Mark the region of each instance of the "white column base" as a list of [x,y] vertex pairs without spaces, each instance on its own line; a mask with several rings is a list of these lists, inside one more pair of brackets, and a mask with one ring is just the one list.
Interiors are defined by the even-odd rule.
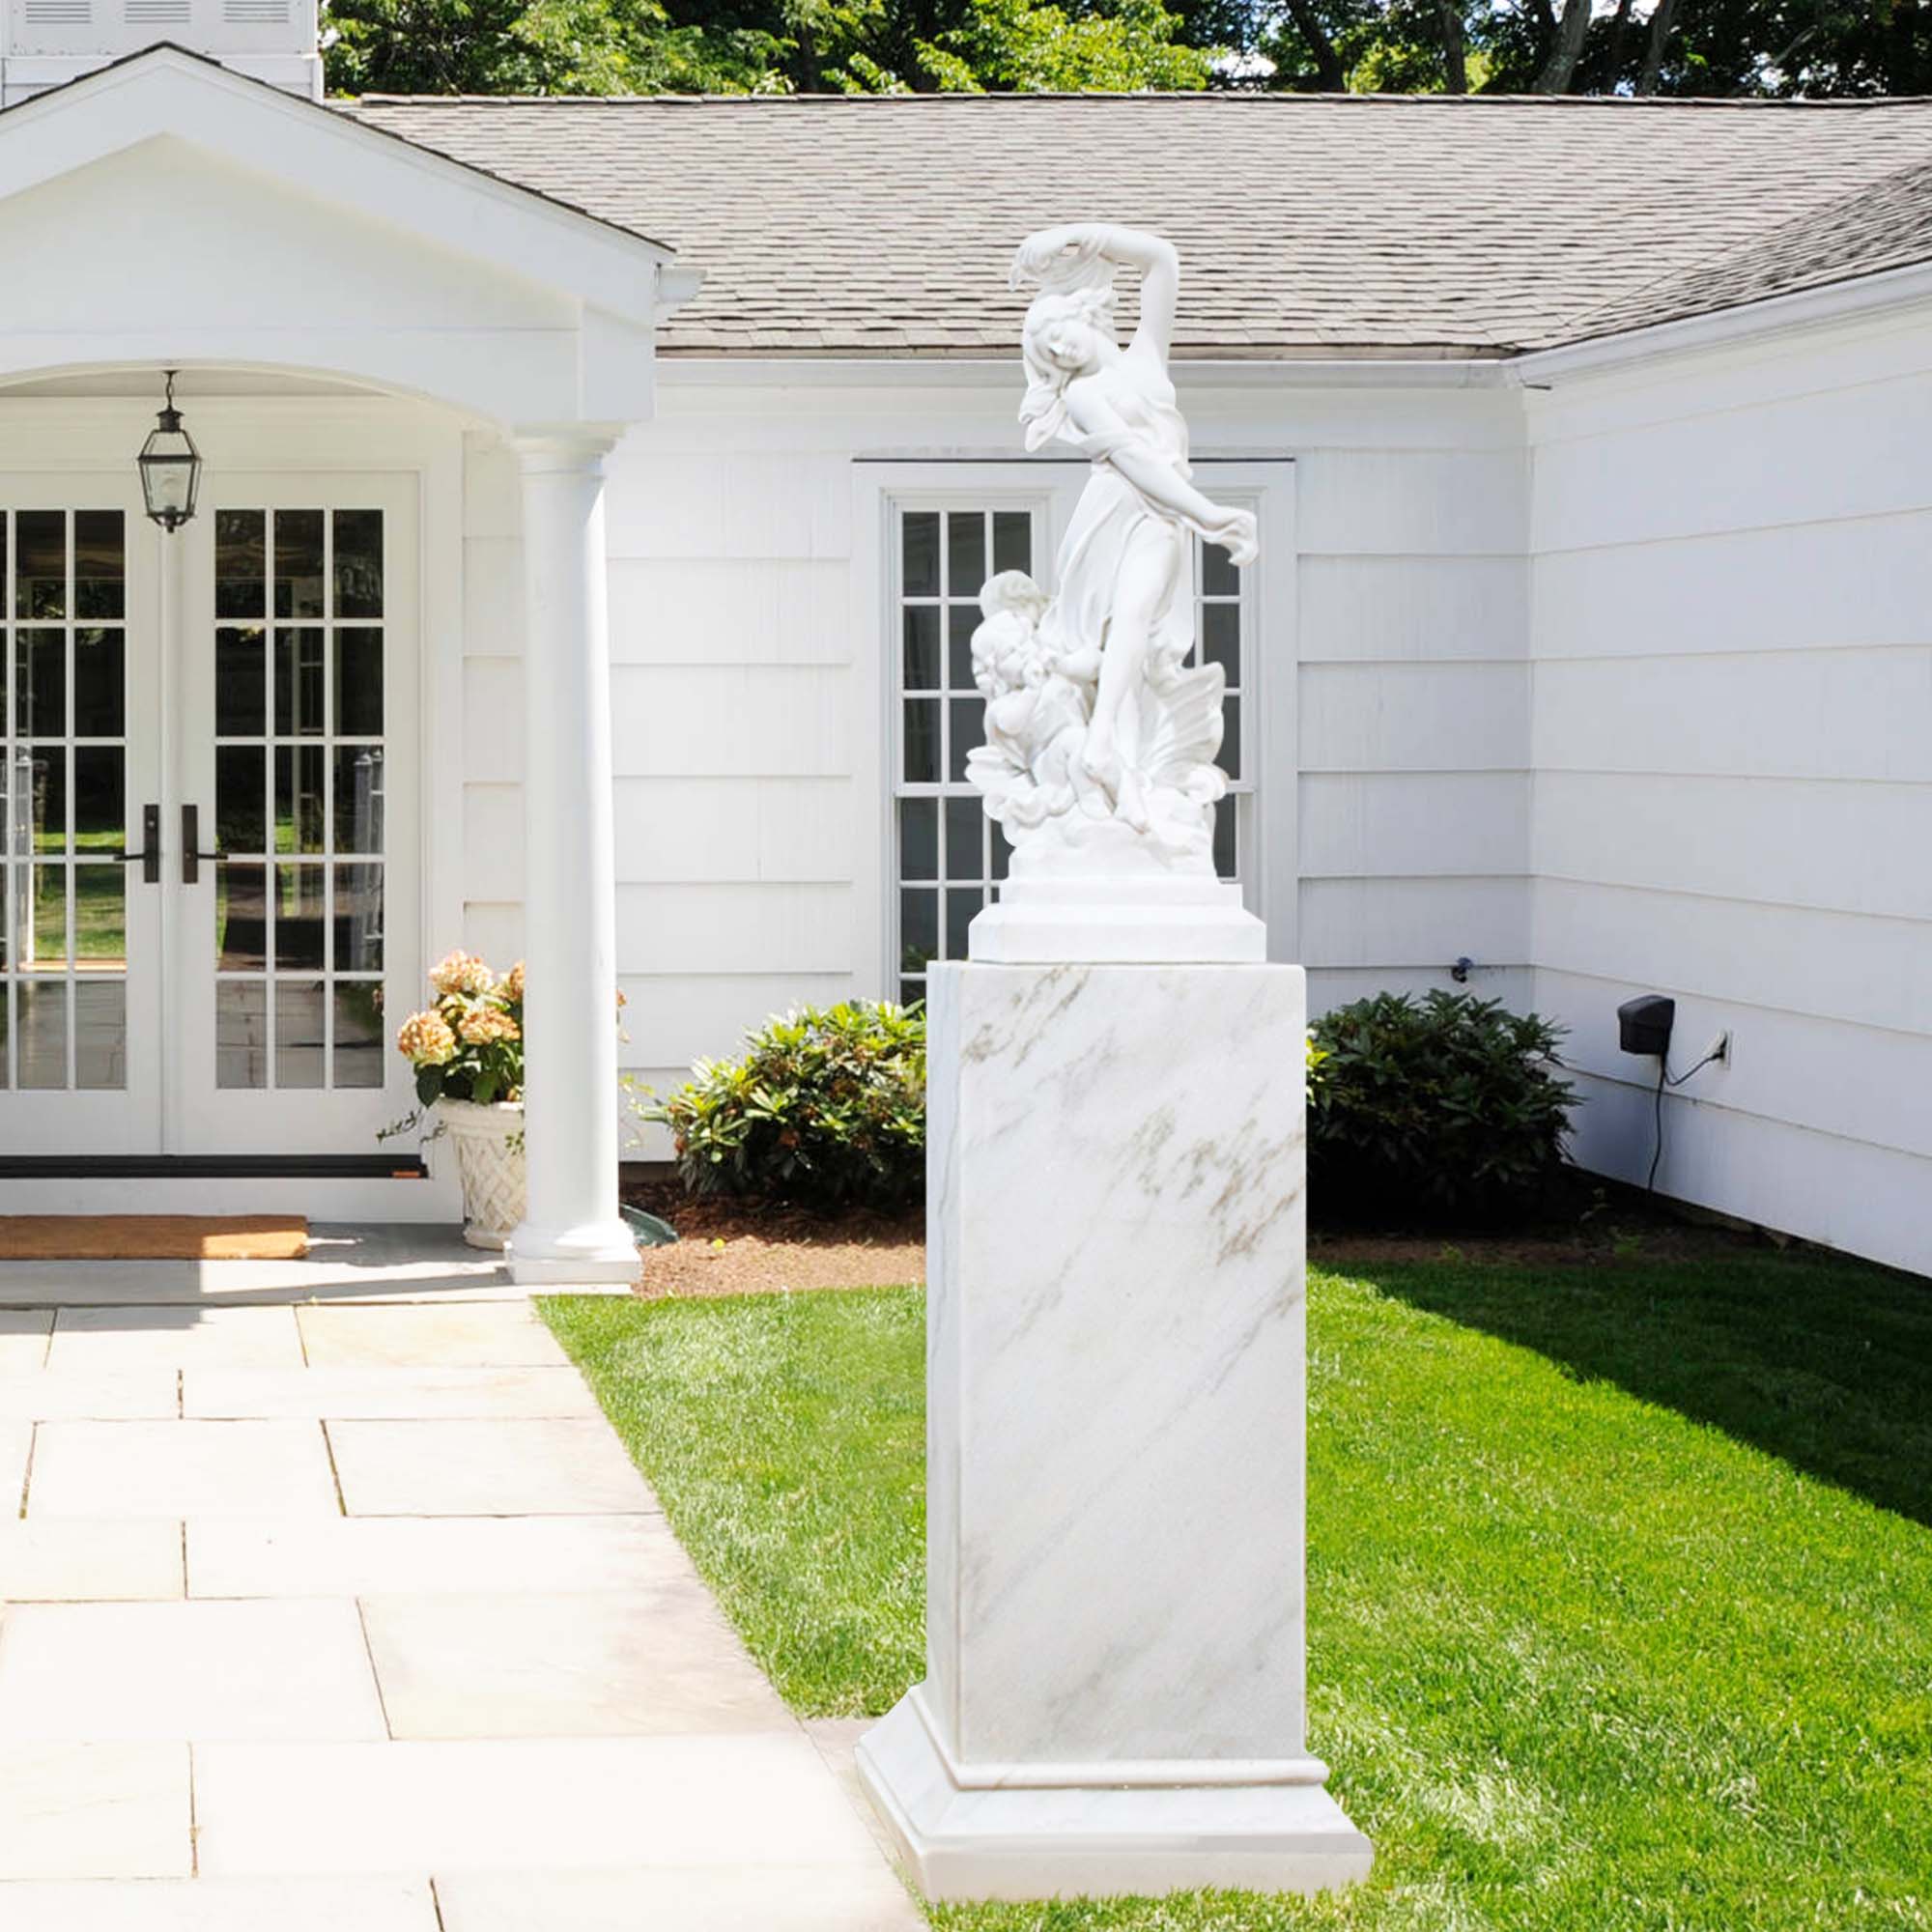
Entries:
[[641,1281],[642,1258],[628,1225],[620,1220],[550,1234],[525,1224],[512,1233],[504,1252],[512,1280],[520,1285],[561,1286],[582,1283],[636,1283]]
[[[1122,1765],[1094,1764],[1081,1782],[1023,1786],[964,1783],[971,1772],[951,1764],[922,1715],[919,1686],[858,1743],[859,1773],[918,1890],[930,1901],[1036,1900],[1059,1896],[1153,1894],[1213,1887],[1304,1894],[1340,1888],[1368,1876],[1373,1849],[1319,1781],[1122,1785]],[[1081,1776],[1077,1768],[1056,1767],[1057,1776]]]

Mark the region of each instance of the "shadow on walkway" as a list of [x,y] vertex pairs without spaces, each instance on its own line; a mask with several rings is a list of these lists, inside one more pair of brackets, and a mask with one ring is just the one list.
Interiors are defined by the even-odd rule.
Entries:
[[1631,1263],[1551,1267],[1388,1264],[1336,1268],[1413,1306],[1535,1350],[1580,1378],[1607,1380],[1916,1520],[1932,1524],[1932,1280],[1816,1257],[1756,1253],[1732,1259],[1661,1266]]

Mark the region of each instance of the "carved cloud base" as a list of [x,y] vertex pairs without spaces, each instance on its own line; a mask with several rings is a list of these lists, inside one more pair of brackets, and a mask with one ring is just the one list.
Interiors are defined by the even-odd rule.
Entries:
[[1239,888],[1206,875],[1170,877],[1008,879],[999,900],[975,917],[969,929],[969,958],[989,963],[1161,963],[1239,964],[1263,962],[1267,952],[1265,924],[1243,908]]
[[1303,973],[1272,965],[965,965],[934,966],[928,995],[927,1678],[860,1747],[865,1779],[921,1888],[938,1899],[1156,1891],[1213,1885],[1313,1890],[1361,1876],[1371,1850],[1321,1788],[1325,1771],[1304,1746]]

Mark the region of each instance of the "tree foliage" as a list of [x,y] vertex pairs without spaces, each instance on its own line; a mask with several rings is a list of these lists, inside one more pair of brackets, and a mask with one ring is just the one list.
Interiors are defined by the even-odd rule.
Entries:
[[682,92],[1178,91],[1208,86],[1312,91],[1849,97],[1932,93],[1932,0],[332,0],[328,81],[336,92],[602,94]]

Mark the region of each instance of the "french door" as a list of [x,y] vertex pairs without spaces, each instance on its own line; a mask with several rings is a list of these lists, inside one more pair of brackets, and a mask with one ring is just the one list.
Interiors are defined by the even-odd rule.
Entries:
[[0,1151],[26,1155],[80,1149],[109,1154],[155,1151],[161,1101],[160,740],[153,725],[162,706],[155,643],[158,559],[130,480],[0,478],[0,640],[4,640],[5,729],[0,741]]
[[413,479],[386,475],[210,475],[196,520],[165,538],[106,480],[66,478],[62,501],[35,484],[0,482],[10,526],[6,988],[8,1091],[0,1104],[0,1151],[44,1155],[326,1156],[377,1153],[376,1131],[409,1106],[408,1067],[386,1046],[394,1012],[419,980],[416,774],[416,502]]

